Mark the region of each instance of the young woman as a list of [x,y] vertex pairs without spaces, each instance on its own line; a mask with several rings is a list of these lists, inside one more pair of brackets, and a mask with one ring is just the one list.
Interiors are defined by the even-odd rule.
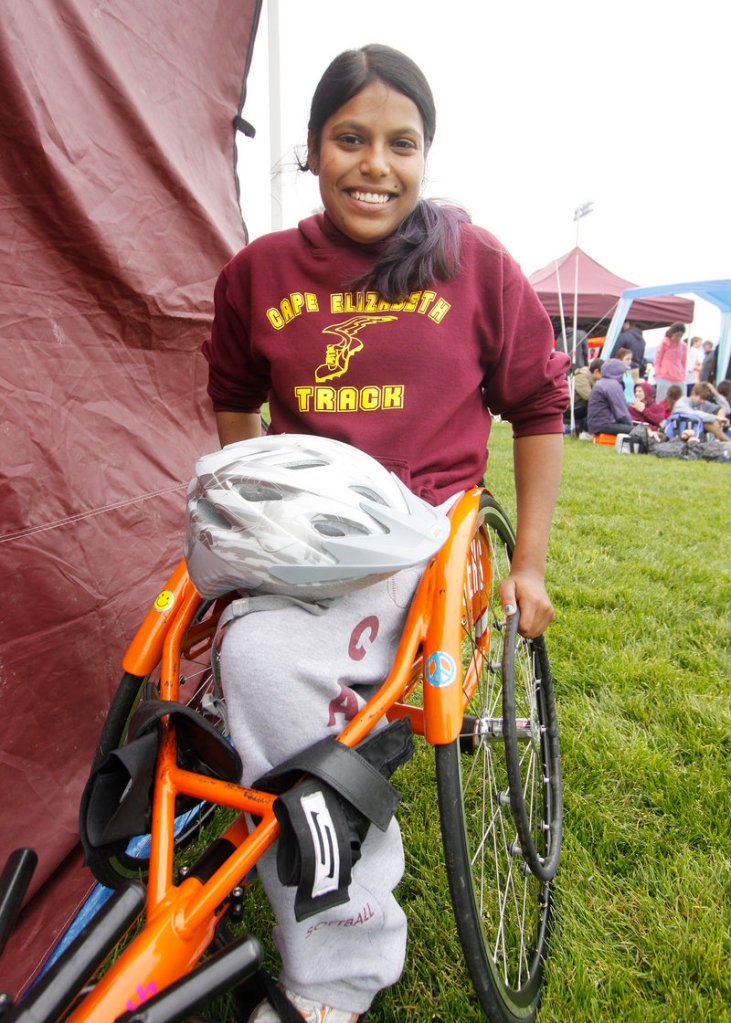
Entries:
[[667,416],[667,411],[664,402],[655,402],[651,385],[645,381],[639,381],[634,388],[634,397],[629,406],[629,411],[633,422],[644,422],[657,429]]
[[685,394],[686,367],[688,351],[688,347],[682,340],[685,333],[685,324],[677,322],[671,325],[657,347],[653,361],[656,389],[656,397],[658,401],[663,400],[669,386],[675,384],[679,385]]
[[[521,631],[529,637],[542,633],[554,615],[544,584],[546,548],[560,475],[568,358],[554,351],[551,324],[521,270],[495,238],[471,224],[464,211],[420,198],[427,157],[435,132],[436,115],[430,85],[408,57],[386,46],[373,45],[341,54],[329,65],[314,94],[309,125],[306,169],[318,177],[324,212],[250,244],[225,267],[215,289],[215,325],[204,350],[210,369],[209,387],[222,444],[259,436],[261,403],[270,401],[271,432],[318,435],[355,445],[394,472],[414,493],[432,505],[447,504],[484,477],[492,412],[513,423],[517,499],[517,538],[511,574],[500,587],[503,605],[521,608]],[[363,701],[359,686],[380,682],[387,672],[419,573],[404,571],[386,581],[339,598],[320,616],[296,606],[246,616],[229,626],[222,645],[221,668],[233,739],[243,758],[245,784],[288,756],[341,729],[346,716]],[[305,1020],[346,1023],[366,1011],[377,991],[399,979],[405,951],[406,921],[392,894],[404,868],[399,832],[393,820],[385,834],[371,827],[353,872],[349,904],[299,922],[294,917],[292,891],[279,884],[272,851],[259,870],[277,917],[276,940],[284,962],[280,982]],[[269,719],[271,686],[292,708],[292,727],[274,730]],[[280,1019],[271,1007],[262,1004],[252,1018],[261,1023]],[[306,642],[284,645],[281,637],[306,637]]]

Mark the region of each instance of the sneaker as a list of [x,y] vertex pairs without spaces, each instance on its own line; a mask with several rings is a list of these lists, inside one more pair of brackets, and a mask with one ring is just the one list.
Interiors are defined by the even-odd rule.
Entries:
[[[357,1023],[360,1014],[350,1012],[321,1004],[297,994],[287,989],[284,989],[286,996],[307,1023]],[[265,999],[249,1018],[249,1023],[281,1023],[281,1018],[269,1001]]]
[[578,439],[584,441],[592,441],[592,434],[586,431],[581,431],[578,436]]

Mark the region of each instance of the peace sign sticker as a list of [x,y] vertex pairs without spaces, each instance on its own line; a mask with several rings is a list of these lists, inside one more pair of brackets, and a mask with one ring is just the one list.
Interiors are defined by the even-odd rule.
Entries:
[[456,667],[455,662],[451,655],[444,651],[436,651],[428,657],[425,667],[425,678],[428,683],[436,687],[444,687],[450,684],[456,678]]

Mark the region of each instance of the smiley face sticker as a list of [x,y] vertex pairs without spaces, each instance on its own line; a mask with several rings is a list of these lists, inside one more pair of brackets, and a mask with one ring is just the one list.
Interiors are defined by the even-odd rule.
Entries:
[[164,612],[169,610],[173,605],[175,598],[173,593],[171,590],[165,589],[159,593],[153,605],[153,609],[158,612]]

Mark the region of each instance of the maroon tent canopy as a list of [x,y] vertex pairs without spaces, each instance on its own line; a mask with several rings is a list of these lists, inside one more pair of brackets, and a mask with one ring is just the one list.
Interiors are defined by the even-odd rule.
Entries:
[[0,22],[0,185],[3,207],[3,243],[0,249],[0,377],[3,392],[0,551],[3,598],[0,604],[0,867],[15,846],[33,845],[41,857],[29,903],[2,960],[2,988],[13,993],[27,980],[93,879],[79,867],[77,806],[126,645],[181,554],[185,488],[198,455],[218,445],[205,392],[206,368],[198,349],[210,326],[214,281],[221,267],[245,241],[235,178],[236,128],[261,0],[218,0],[217,4],[118,0],[111,4],[10,0]]
[[[560,332],[561,310],[567,327],[573,326],[574,292],[578,293],[578,327],[592,336],[604,336],[622,291],[638,285],[616,276],[589,256],[581,249],[577,247],[532,274],[529,279],[552,320],[557,336]],[[675,297],[659,298],[634,302],[628,317],[643,330],[666,326],[677,321],[688,324],[693,320],[694,301]],[[578,259],[578,287],[576,286]]]

